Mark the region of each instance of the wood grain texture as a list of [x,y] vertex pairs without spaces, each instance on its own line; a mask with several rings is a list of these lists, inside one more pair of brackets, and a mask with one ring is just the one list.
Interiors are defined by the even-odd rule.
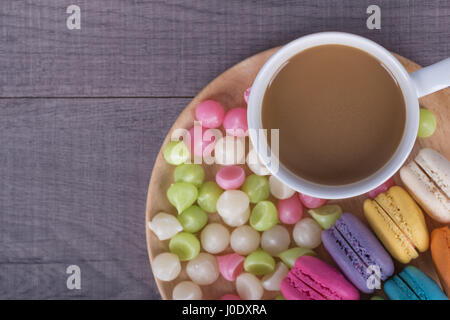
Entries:
[[[148,1],[116,0],[16,0],[0,1],[0,97],[95,96],[109,97],[126,96],[193,96],[210,81],[225,70],[247,57],[267,49],[281,45],[300,36],[314,32],[335,30],[356,33],[376,41],[390,50],[405,56],[422,65],[427,65],[447,57],[450,46],[450,2],[445,0],[381,0],[376,2],[382,9],[381,30],[368,30],[366,26],[366,8],[374,1],[364,0],[249,1],[233,0],[214,0],[193,2],[184,0]],[[69,4],[78,4],[82,11],[81,30],[71,31],[66,28],[66,9]]]
[[[243,94],[246,88],[250,86],[260,68],[277,49],[273,48],[247,59],[228,70],[213,81],[194,98],[176,120],[165,139],[164,144],[169,142],[173,131],[181,128],[188,129],[193,126],[194,116],[194,109],[199,102],[209,99],[213,99],[220,102],[226,108],[245,106]],[[431,110],[436,116],[439,125],[432,137],[425,139],[417,139],[413,150],[408,161],[412,160],[420,149],[424,147],[431,147],[442,153],[445,157],[450,158],[450,146],[447,141],[450,134],[450,115],[446,107],[450,100],[450,89],[446,89],[420,99],[420,105]],[[157,157],[153,170],[148,192],[146,212],[146,220],[147,224],[158,212],[177,213],[167,199],[166,192],[173,180],[174,166],[169,164],[163,159],[162,148]],[[201,287],[204,299],[218,299],[223,295],[236,292],[234,283],[226,280],[221,276],[213,284]],[[344,212],[349,212],[359,217],[364,223],[368,224],[363,213],[363,202],[368,197],[364,195],[346,199],[329,201],[340,205]],[[439,283],[439,280],[431,259],[430,251],[428,250],[409,263],[418,267]],[[156,255],[168,251],[168,241],[161,241],[147,228],[147,245],[151,262]],[[156,280],[161,296],[165,299],[170,299],[174,286],[181,281],[189,279],[185,271],[186,262],[182,262],[183,271],[177,279],[167,282]],[[215,164],[211,165],[203,164],[206,181],[214,181],[215,175],[221,166]],[[335,263],[322,244],[315,251],[321,259],[337,267]],[[419,66],[411,61],[400,56],[396,55],[407,71],[412,72],[418,70]],[[443,225],[429,218],[424,212],[427,225],[429,231]],[[210,222],[223,222],[217,213],[207,215]],[[262,299],[273,299],[279,292],[266,291]],[[395,261],[396,272],[400,272],[405,266]],[[397,185],[402,185],[398,172],[394,177]],[[362,299],[368,299],[368,295],[362,293]],[[272,196],[268,199],[276,203],[277,200]],[[229,246],[224,253],[233,252]],[[292,233],[293,226],[286,226]],[[246,166],[247,175],[252,173]],[[375,293],[384,296],[381,290]],[[250,144],[247,137],[245,144]],[[235,228],[229,228],[230,232]],[[291,247],[296,246],[292,242]]]
[[[153,161],[168,129],[189,100],[183,99],[13,99],[0,101],[0,298],[147,298],[159,298],[152,276],[146,248],[144,222],[146,192]],[[82,289],[70,291],[66,286],[66,267],[72,264],[80,266],[82,277]]]

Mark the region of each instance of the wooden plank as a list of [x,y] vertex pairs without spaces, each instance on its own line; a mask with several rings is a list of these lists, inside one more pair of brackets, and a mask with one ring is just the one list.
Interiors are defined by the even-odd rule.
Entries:
[[[187,103],[189,99],[0,99],[0,298],[137,298],[159,298],[149,265],[145,237],[145,203],[148,184],[154,160],[170,126]],[[68,290],[66,286],[66,267],[73,264],[81,268],[81,290]]]
[[[245,58],[266,49],[280,45],[308,33],[329,30],[347,31],[367,36],[388,48],[423,65],[430,64],[448,56],[450,45],[450,2],[442,0],[381,0],[376,2],[382,9],[381,30],[367,30],[366,25],[366,8],[372,1],[349,0],[265,1],[215,0],[194,2],[178,0],[163,1],[99,0],[16,0],[0,2],[0,97],[96,96],[101,97],[124,96],[193,96],[210,81],[223,71]],[[74,3],[81,7],[81,30],[70,31],[66,27],[66,7]]]

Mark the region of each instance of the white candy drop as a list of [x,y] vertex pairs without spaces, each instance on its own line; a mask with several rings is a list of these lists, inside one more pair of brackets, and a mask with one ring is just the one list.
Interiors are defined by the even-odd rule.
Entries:
[[285,199],[289,198],[293,195],[294,195],[295,191],[275,177],[276,176],[270,176],[269,181],[270,191],[273,196],[278,199]]
[[268,174],[269,176],[270,172],[267,168],[261,161],[256,151],[253,147],[251,147],[247,156],[246,160],[247,164],[251,171],[257,175],[263,176]]
[[313,249],[317,247],[321,244],[321,228],[316,221],[311,218],[307,217],[297,222],[294,228],[293,233],[293,238],[296,244],[300,247],[306,248]]
[[284,278],[285,278],[289,271],[289,270],[283,262],[278,262],[273,272],[264,276],[261,281],[263,288],[269,291],[279,291],[281,288],[281,283]]
[[182,226],[178,220],[174,215],[162,212],[156,214],[153,218],[148,224],[149,227],[161,241],[166,240],[171,238],[179,232],[183,230]]
[[212,255],[207,253],[200,253],[197,257],[189,261],[186,268],[187,273],[190,279],[195,283],[199,285],[207,285],[211,284],[215,282],[219,276],[219,270],[216,258]]
[[240,226],[246,223],[248,220],[250,216],[251,212],[250,207],[248,209],[241,214],[240,215],[232,216],[227,218],[223,218],[224,222],[228,225],[232,227],[235,227]]
[[275,226],[263,232],[261,239],[261,245],[262,249],[273,256],[276,256],[283,251],[288,250],[290,243],[290,238],[289,231],[284,227],[280,225],[275,225]]
[[243,164],[245,163],[245,138],[237,138],[233,136],[226,136],[219,139],[215,144],[214,153],[216,164],[226,165]]
[[246,193],[242,191],[238,190],[228,190],[224,192],[219,198],[216,205],[217,211],[227,225],[235,227],[245,224],[248,220],[250,215],[249,199]]
[[152,262],[152,267],[153,273],[158,280],[167,281],[171,281],[178,277],[181,271],[181,266],[180,261],[177,255],[172,253],[161,253],[154,258]]
[[202,292],[200,287],[196,284],[190,281],[184,281],[179,283],[178,283],[173,290],[172,296],[174,301],[175,300],[198,300],[202,299]]
[[248,273],[242,273],[237,277],[236,282],[236,289],[238,294],[242,299],[247,300],[257,300],[261,299],[264,293],[264,290],[259,279],[255,275]]
[[230,234],[227,228],[221,224],[217,223],[211,223],[204,228],[201,233],[201,244],[204,250],[210,253],[215,254],[219,253],[225,250],[228,246],[230,239]]
[[230,243],[233,250],[237,253],[241,255],[247,255],[259,248],[260,242],[260,237],[261,239],[260,233],[248,225],[244,225],[237,228],[233,230],[231,234]]

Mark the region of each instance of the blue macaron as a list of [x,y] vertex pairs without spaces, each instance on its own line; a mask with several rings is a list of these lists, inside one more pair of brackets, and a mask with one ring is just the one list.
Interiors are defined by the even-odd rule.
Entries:
[[385,283],[384,290],[387,296],[392,300],[449,300],[437,283],[419,269],[413,266],[407,266],[398,274],[394,276]]
[[361,291],[367,293],[373,293],[375,288],[381,288],[381,282],[389,278],[394,272],[394,265],[391,257],[371,231],[355,216],[349,213],[344,213],[336,222],[334,226],[322,232],[322,241],[325,247],[336,263],[351,282]]

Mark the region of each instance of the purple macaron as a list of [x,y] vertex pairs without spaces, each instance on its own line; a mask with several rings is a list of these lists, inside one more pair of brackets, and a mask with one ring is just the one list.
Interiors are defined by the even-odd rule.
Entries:
[[374,289],[381,286],[381,281],[385,280],[393,274],[394,270],[394,265],[391,257],[373,234],[360,220],[350,213],[343,213],[342,215],[331,228],[322,232],[322,240],[325,247],[336,263],[351,282],[361,291],[367,293],[372,293]]

